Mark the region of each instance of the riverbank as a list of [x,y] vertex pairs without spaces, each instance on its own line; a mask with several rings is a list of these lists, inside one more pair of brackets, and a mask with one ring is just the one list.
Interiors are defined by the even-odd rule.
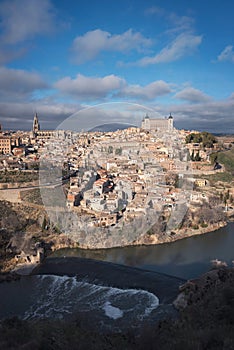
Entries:
[[173,242],[177,240],[182,239],[189,237],[192,237],[197,235],[201,235],[207,233],[214,232],[228,225],[229,221],[223,221],[212,225],[211,224],[206,227],[201,227],[197,229],[191,229],[183,228],[177,231],[176,234],[171,236],[172,239],[169,241]]
[[[29,262],[25,266],[17,265],[17,260],[13,256],[19,255],[27,242],[27,246],[35,247],[35,242],[42,244],[45,250],[45,256],[49,256],[52,253],[63,248],[80,248],[87,250],[97,249],[97,245],[90,240],[90,244],[83,245],[79,242],[73,241],[68,234],[64,234],[57,232],[51,228],[42,229],[49,221],[44,211],[34,208],[32,213],[32,208],[21,205],[12,205],[7,202],[1,202],[1,211],[2,217],[0,221],[1,225],[6,228],[2,232],[2,260],[0,258],[1,272],[7,272],[15,270],[19,273],[27,274],[27,270],[31,270],[33,267]],[[175,242],[186,238],[193,237],[216,231],[229,223],[223,221],[216,224],[210,225],[206,227],[195,229],[189,228],[185,228],[169,233],[152,234],[146,233],[136,240],[127,244],[119,244],[119,248],[131,246],[152,246]],[[104,249],[108,250],[117,246],[110,244],[107,248],[104,241],[103,247],[98,246],[98,249]],[[102,241],[100,238],[100,245],[102,246]],[[22,229],[26,232],[21,233]],[[214,256],[214,259],[218,257]]]
[[[186,239],[202,235],[207,233],[217,232],[218,230],[227,226],[227,223],[221,223],[214,225],[205,228],[194,230],[189,232],[185,231],[181,231],[177,235],[164,237],[160,240],[151,240],[151,242],[142,242],[138,244],[134,244],[123,247],[119,247],[98,249],[91,249],[88,247],[79,246],[70,240],[68,238],[66,235],[53,235],[53,243],[50,250],[45,254],[50,258],[51,254],[56,256],[56,252],[63,251],[65,252],[64,255],[70,256],[67,250],[74,251],[77,249],[84,252],[83,257],[89,258],[97,260],[104,260],[101,258],[106,251],[107,256],[112,249],[131,249],[131,247],[134,249],[139,247],[139,250],[144,247],[154,247],[167,245],[167,248],[169,243],[175,243],[178,241],[183,241]],[[11,268],[8,265],[8,272],[12,271],[21,275],[25,275],[30,274],[36,265],[27,263],[28,264],[20,264],[16,265],[16,263],[13,258]],[[223,257],[215,256],[211,257],[214,259],[219,258],[223,259]],[[48,237],[48,239],[51,243],[51,237]],[[123,262],[116,261],[118,264]],[[77,255],[78,257],[82,257],[82,255]],[[175,275],[170,272],[169,274]],[[95,251],[95,254],[91,253]],[[138,256],[139,261],[140,263],[140,259]]]
[[[14,258],[14,254],[20,254],[22,249],[27,255],[27,249],[25,252],[25,245],[29,247],[35,245],[35,241],[46,245],[45,253],[48,255],[52,252],[62,248],[70,248],[79,247],[85,249],[96,249],[97,247],[101,249],[107,249],[119,246],[120,247],[142,245],[153,245],[174,242],[181,239],[214,231],[227,225],[228,221],[224,221],[205,227],[200,227],[197,229],[187,228],[183,228],[169,232],[161,232],[157,234],[147,233],[143,233],[136,239],[121,239],[125,235],[124,231],[120,233],[113,231],[113,238],[120,237],[111,241],[110,236],[106,236],[107,242],[105,240],[105,235],[102,237],[98,236],[93,241],[92,237],[85,237],[85,245],[79,237],[79,231],[76,240],[72,235],[59,232],[57,227],[53,227],[50,223],[49,219],[45,211],[39,208],[17,204],[12,204],[8,202],[0,201],[0,209],[1,213],[0,222],[1,226],[5,228],[0,232],[0,238],[2,241],[2,255],[10,258]],[[97,240],[99,243],[97,246]],[[7,266],[5,270],[9,268]]]
[[[224,221],[211,225],[211,224],[206,227],[201,227],[196,229],[188,228],[183,228],[176,230],[169,234],[164,234],[160,235],[156,234],[145,234],[132,244],[133,246],[138,245],[155,245],[167,243],[175,242],[179,240],[195,236],[216,231],[228,225],[228,223],[234,221],[232,220],[228,221]],[[85,250],[88,247],[84,247]]]

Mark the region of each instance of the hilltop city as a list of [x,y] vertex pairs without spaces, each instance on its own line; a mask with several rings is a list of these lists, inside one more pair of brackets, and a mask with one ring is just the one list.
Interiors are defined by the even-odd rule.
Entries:
[[[38,115],[34,114],[32,131],[5,131],[1,126],[0,137],[0,199],[34,209],[42,210],[46,208],[47,212],[42,223],[42,231],[53,229],[61,234],[67,234],[72,241],[84,248],[105,248],[135,244],[152,244],[168,242],[187,236],[214,230],[224,225],[234,213],[234,192],[233,171],[225,157],[233,156],[234,137],[230,136],[217,137],[207,132],[177,130],[174,126],[174,119],[172,115],[165,118],[154,118],[148,115],[143,116],[141,126],[106,132],[102,131],[79,132],[62,130],[41,130]],[[31,257],[30,262],[38,258],[37,246],[41,248],[39,237],[37,245],[29,245],[35,259]],[[17,254],[18,260],[29,254],[24,246],[24,250],[18,249]]]

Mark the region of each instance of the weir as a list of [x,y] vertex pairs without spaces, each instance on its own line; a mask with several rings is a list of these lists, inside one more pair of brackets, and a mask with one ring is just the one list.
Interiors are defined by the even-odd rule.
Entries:
[[108,286],[124,289],[138,289],[145,290],[154,294],[159,298],[161,304],[171,304],[179,292],[179,286],[183,284],[186,281],[184,279],[171,276],[164,274],[127,266],[117,264],[89,259],[74,257],[65,257],[63,258],[47,258],[42,264],[35,268],[32,272],[33,275],[42,275],[75,276],[79,279],[86,279],[88,282]]

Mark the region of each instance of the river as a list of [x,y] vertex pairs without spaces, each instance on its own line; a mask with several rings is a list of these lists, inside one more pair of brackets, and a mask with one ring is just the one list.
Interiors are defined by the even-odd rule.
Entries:
[[[234,257],[234,223],[230,223],[225,227],[207,234],[191,237],[171,243],[151,246],[137,246],[104,250],[63,249],[56,252],[46,260],[38,269],[40,275],[26,276],[19,281],[7,282],[0,284],[0,318],[11,317],[15,315],[23,319],[48,318],[69,318],[80,313],[85,315],[87,324],[94,325],[99,329],[106,331],[113,330],[117,331],[136,328],[144,322],[151,322],[162,317],[167,313],[171,319],[175,312],[171,304],[171,297],[176,297],[178,290],[178,285],[185,282],[168,276],[156,274],[155,271],[185,279],[193,278],[210,269],[210,260],[217,258],[231,264]],[[98,262],[79,258],[86,258],[100,260],[105,262]],[[121,265],[107,264],[106,262],[116,263]],[[146,272],[142,270],[149,270],[153,272]],[[128,266],[135,267],[130,270]],[[87,278],[88,274],[93,278]]]
[[216,231],[179,240],[174,242],[157,245],[145,246],[135,246],[118,248],[95,250],[71,249],[63,249],[54,253],[53,256],[58,257],[79,257],[95,259],[144,269],[154,271],[165,273],[174,276],[186,279],[194,278],[207,271],[211,266],[210,261],[216,258],[227,262],[230,266],[234,257],[234,222],[232,222]]

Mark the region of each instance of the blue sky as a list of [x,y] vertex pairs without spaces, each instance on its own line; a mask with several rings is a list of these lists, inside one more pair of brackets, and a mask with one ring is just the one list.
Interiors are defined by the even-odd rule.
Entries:
[[[30,129],[33,113],[37,111],[43,128],[54,128],[70,115],[86,107],[102,103],[119,102],[136,103],[153,109],[152,115],[163,117],[172,113],[177,127],[218,132],[234,132],[234,23],[233,18],[234,4],[231,0],[182,1],[104,0],[100,1],[30,0],[0,0],[0,122],[4,128]],[[132,122],[131,113],[137,113],[133,107],[132,112],[122,110],[120,121]],[[116,119],[115,112],[110,109],[110,121]],[[96,124],[101,123],[100,113],[97,113]]]

